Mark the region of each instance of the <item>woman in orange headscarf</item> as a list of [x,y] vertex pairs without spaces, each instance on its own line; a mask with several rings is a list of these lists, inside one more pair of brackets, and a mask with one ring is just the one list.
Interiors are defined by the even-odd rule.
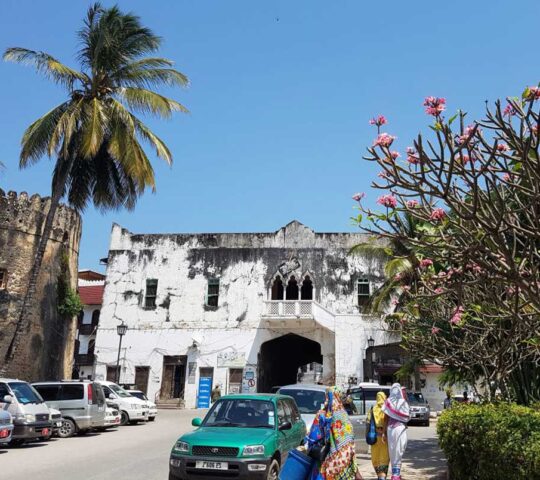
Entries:
[[382,409],[386,400],[386,396],[384,392],[381,391],[377,393],[376,404],[369,412],[367,420],[369,425],[372,415],[374,420],[377,434],[377,440],[375,444],[371,446],[371,457],[373,466],[377,475],[378,480],[382,480],[386,479],[390,461],[389,456],[388,445],[386,436],[387,422],[387,417]]

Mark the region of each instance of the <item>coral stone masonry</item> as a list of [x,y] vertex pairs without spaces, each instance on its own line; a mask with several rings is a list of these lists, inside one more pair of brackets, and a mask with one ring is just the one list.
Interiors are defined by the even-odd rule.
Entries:
[[13,337],[21,306],[27,287],[28,278],[41,233],[50,204],[50,199],[34,195],[30,197],[24,192],[18,195],[14,192],[5,193],[0,189],[0,368],[6,376],[18,377],[29,381],[58,378],[70,378],[77,319],[62,318],[58,311],[57,289],[59,280],[65,281],[74,291],[77,287],[77,268],[80,238],[82,225],[80,217],[74,210],[62,205],[57,210],[37,284],[36,294],[31,309],[21,334],[16,340],[16,353],[12,362],[6,363],[5,358],[8,347]]
[[378,344],[389,341],[378,317],[363,315],[361,311],[366,296],[383,281],[380,263],[348,252],[354,245],[367,241],[365,235],[345,233],[317,233],[295,220],[275,232],[267,233],[184,234],[134,234],[114,224],[112,231],[104,295],[95,349],[97,379],[115,379],[119,340],[116,328],[122,321],[128,326],[120,354],[120,383],[143,385],[149,397],[163,403],[178,403],[190,408],[204,405],[207,385],[221,384],[222,392],[267,392],[278,386],[315,378],[344,385],[351,379],[364,379],[363,362],[368,338],[373,336]]

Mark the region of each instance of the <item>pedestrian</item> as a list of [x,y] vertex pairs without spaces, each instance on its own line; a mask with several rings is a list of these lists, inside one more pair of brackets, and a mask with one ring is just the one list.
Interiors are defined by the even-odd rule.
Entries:
[[329,387],[326,392],[325,402],[322,409],[316,414],[313,424],[307,438],[307,444],[308,454],[317,460],[311,476],[309,480],[361,480],[362,478],[356,463],[355,456],[353,427],[343,405],[341,391],[336,387]]
[[469,403],[468,392],[469,391],[464,391],[463,394],[463,402],[464,404],[468,404]]
[[383,411],[388,417],[387,433],[389,454],[392,471],[391,480],[401,480],[401,470],[402,458],[407,446],[407,423],[410,418],[410,411],[405,390],[399,383],[394,383],[391,388],[390,393],[383,406]]
[[372,464],[377,475],[377,480],[386,479],[390,462],[389,457],[387,434],[387,428],[388,418],[382,409],[386,400],[386,396],[384,392],[381,391],[377,393],[375,406],[370,410],[367,418],[368,426],[373,416],[377,434],[377,439],[375,444],[371,446],[371,456]]
[[221,388],[220,384],[217,384],[214,388],[211,393],[211,402],[214,403],[221,398]]
[[451,408],[453,400],[452,399],[452,392],[449,388],[447,391],[446,389],[446,398],[443,403],[443,407],[445,410]]

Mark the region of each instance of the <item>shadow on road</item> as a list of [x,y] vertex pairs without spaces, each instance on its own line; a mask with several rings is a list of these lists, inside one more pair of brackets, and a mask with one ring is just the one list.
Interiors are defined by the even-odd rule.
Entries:
[[[408,467],[412,468],[426,478],[433,479],[445,479],[447,466],[446,461],[440,449],[436,438],[427,438],[425,439],[409,439],[407,449],[403,461],[404,470],[406,471]],[[404,479],[410,477],[404,475]]]

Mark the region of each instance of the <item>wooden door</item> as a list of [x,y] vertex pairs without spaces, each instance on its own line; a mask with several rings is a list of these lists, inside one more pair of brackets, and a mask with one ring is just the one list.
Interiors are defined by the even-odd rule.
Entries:
[[137,389],[141,390],[145,395],[147,395],[149,376],[150,367],[146,366],[135,366],[135,384]]

